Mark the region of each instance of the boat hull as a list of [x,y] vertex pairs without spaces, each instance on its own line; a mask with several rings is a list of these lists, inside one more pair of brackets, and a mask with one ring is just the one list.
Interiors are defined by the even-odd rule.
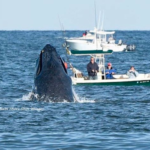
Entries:
[[96,50],[94,49],[102,50],[102,47],[99,45],[87,40],[66,40],[66,44],[69,48],[71,50],[82,50],[80,51],[85,50],[87,51],[88,50]]
[[[133,85],[139,86],[141,85],[150,86],[150,74],[140,74],[139,77],[131,79],[126,77],[128,76],[126,75],[113,75],[117,78],[113,79],[100,79],[100,78],[96,80],[88,80],[84,78],[80,78],[72,77],[72,83],[75,85],[108,85],[123,86],[135,86]],[[125,78],[122,78],[123,77]]]
[[102,44],[103,50],[112,49],[114,53],[115,52],[121,52],[127,49],[127,45],[123,45],[113,44]]
[[68,46],[71,51],[73,50],[74,52],[75,50],[78,51],[88,51],[101,50],[105,51],[112,50],[114,52],[120,52],[124,51],[127,47],[127,45],[110,44],[106,43],[99,43],[101,42],[97,40],[97,42],[96,43],[86,40],[66,40],[66,42],[67,48]]
[[96,85],[111,86],[139,86],[143,85],[146,86],[150,86],[150,80],[145,80],[141,81],[128,81],[124,82],[126,81],[120,82],[114,82],[116,81],[112,82],[107,81],[109,82],[94,82],[90,83],[92,82],[85,82],[87,83],[79,82],[74,84],[77,85]]

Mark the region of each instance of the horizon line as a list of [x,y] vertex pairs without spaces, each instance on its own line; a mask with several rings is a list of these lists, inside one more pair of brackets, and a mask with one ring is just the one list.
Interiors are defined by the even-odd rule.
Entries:
[[[41,29],[43,30],[39,29],[41,30],[35,29],[28,29],[30,30],[26,29],[21,30],[19,29],[14,29],[10,30],[12,29],[5,30],[1,30],[0,28],[0,32],[3,31],[62,31],[60,32],[69,31],[86,31],[84,30],[88,31],[90,31],[85,29],[79,30],[81,29],[76,29],[70,30],[72,29],[64,30],[59,30],[61,29],[55,30],[51,30],[43,29],[45,30]],[[105,31],[150,31],[150,28],[149,30],[139,29],[133,29],[135,30],[131,29],[127,29],[129,30],[125,29],[113,29],[115,30],[111,29],[113,30],[110,29],[108,30],[102,30]]]

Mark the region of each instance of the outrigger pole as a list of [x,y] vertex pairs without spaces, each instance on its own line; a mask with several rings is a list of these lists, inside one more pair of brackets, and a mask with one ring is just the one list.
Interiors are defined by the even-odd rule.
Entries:
[[100,29],[100,24],[101,14],[101,10],[99,13],[99,20],[97,25],[97,29]]
[[102,14],[102,18],[101,31],[103,30],[104,17],[104,11]]
[[95,28],[97,24],[97,20],[96,17],[97,19],[96,14],[96,2],[94,1],[95,13]]

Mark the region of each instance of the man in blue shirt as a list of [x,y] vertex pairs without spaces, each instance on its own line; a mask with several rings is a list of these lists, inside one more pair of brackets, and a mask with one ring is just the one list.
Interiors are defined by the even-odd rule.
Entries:
[[112,68],[112,64],[110,63],[108,63],[107,68],[105,71],[106,77],[106,79],[114,79],[113,76],[116,72],[116,70]]

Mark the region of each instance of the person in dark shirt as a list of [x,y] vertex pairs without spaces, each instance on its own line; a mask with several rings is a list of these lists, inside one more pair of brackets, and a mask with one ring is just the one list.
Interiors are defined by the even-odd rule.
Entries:
[[87,69],[88,75],[90,80],[96,80],[97,78],[97,73],[99,69],[99,68],[93,57],[91,57],[90,61],[87,65]]
[[113,76],[116,72],[116,70],[112,68],[112,64],[110,63],[108,63],[107,68],[105,71],[106,77],[106,79],[114,79]]

